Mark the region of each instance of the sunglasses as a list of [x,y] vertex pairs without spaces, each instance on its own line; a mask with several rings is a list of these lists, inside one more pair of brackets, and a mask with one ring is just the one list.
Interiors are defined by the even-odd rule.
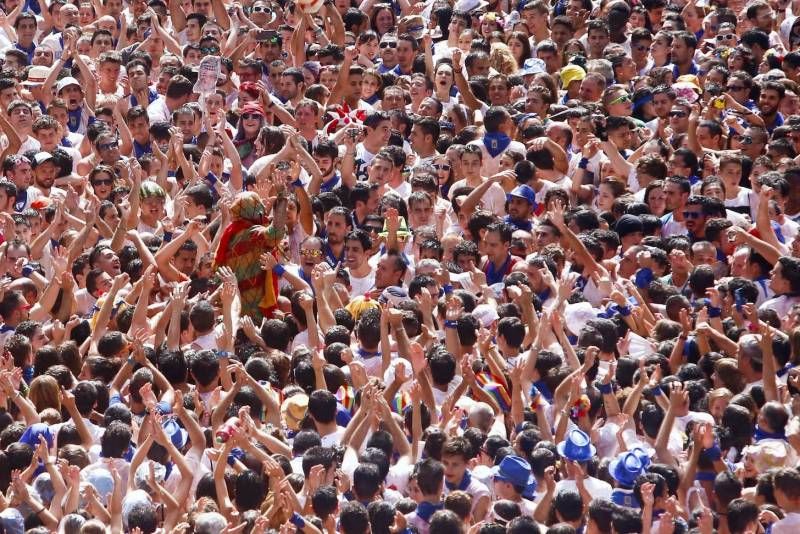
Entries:
[[382,231],[382,228],[380,227],[368,225],[363,227],[364,230],[371,234],[376,234]]
[[322,256],[322,251],[317,249],[301,249],[300,251],[300,255],[306,257],[317,258]]
[[114,141],[109,143],[103,144],[98,144],[97,146],[99,150],[108,150],[115,149],[119,147],[119,143],[116,141]]
[[683,217],[687,219],[699,219],[702,215],[702,213],[698,212],[683,211]]
[[93,186],[109,186],[113,185],[113,179],[108,179],[102,180],[104,179],[100,179],[98,180],[94,180],[92,183]]
[[254,113],[245,113],[240,116],[244,120],[256,120],[262,117],[258,114]]
[[632,97],[628,94],[626,93],[622,95],[609,102],[609,105],[613,105],[623,103],[628,103],[632,102]]
[[252,13],[269,13],[273,11],[268,7],[264,6],[256,6],[258,7],[253,7],[251,10]]
[[670,117],[683,118],[687,116],[688,115],[686,112],[682,111],[670,111],[669,115]]
[[727,89],[730,92],[736,92],[741,91],[746,89],[746,87],[744,86],[728,86]]
[[212,55],[216,55],[220,53],[220,49],[216,47],[205,47],[200,49],[201,53],[206,54]]
[[718,41],[727,40],[733,40],[736,38],[735,34],[721,34],[716,36],[716,40]]
[[397,48],[397,42],[393,41],[384,41],[379,44],[379,48],[383,49],[388,48]]
[[448,164],[434,164],[432,165],[435,169],[439,170],[450,171],[452,167]]
[[751,145],[753,142],[752,137],[748,135],[736,135],[732,138],[740,143],[740,144],[745,145]]

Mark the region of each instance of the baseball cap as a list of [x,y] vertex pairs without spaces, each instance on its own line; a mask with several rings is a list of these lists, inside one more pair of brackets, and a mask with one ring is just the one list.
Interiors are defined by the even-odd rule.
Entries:
[[562,68],[560,72],[561,85],[565,90],[574,81],[582,81],[586,76],[584,69],[577,65],[571,64]]
[[80,82],[76,78],[72,77],[65,77],[59,81],[56,87],[56,93],[58,94],[64,89],[69,86],[74,85],[81,87]]
[[523,198],[524,199],[535,208],[536,204],[535,196],[536,194],[534,190],[530,186],[523,184],[521,184],[511,191],[507,196],[507,200],[509,200],[513,197]]
[[39,152],[34,156],[33,167],[37,167],[42,164],[53,159],[53,155],[48,152]]

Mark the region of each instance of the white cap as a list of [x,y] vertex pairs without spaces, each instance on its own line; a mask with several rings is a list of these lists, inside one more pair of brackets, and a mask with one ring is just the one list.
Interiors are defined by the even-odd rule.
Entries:
[[69,86],[74,85],[81,87],[80,82],[76,78],[72,77],[65,77],[58,82],[56,89],[56,94],[59,94],[64,89]]

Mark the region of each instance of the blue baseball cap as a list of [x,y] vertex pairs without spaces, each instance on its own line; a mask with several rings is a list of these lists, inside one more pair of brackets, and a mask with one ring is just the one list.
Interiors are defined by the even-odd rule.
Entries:
[[507,194],[507,200],[510,201],[512,197],[515,197],[524,199],[535,209],[537,204],[536,201],[536,193],[529,185],[521,184]]

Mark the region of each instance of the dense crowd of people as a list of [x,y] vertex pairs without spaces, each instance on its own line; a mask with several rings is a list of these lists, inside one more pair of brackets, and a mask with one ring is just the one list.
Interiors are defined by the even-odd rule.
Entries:
[[713,534],[788,534],[800,525],[800,18],[800,0],[426,0],[296,0],[0,0],[0,534],[267,534]]

